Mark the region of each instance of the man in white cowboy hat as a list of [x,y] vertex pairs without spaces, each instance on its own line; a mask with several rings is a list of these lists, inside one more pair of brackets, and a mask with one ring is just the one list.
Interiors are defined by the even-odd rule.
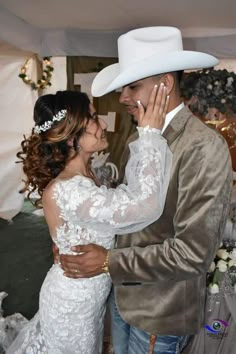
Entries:
[[[172,173],[164,210],[160,219],[140,232],[117,237],[116,249],[108,250],[96,245],[79,246],[73,249],[84,254],[80,256],[69,256],[61,257],[61,263],[68,276],[76,278],[94,276],[104,271],[110,272],[114,287],[115,300],[111,300],[112,304],[113,343],[116,354],[179,353],[186,343],[190,335],[197,333],[204,324],[204,303],[206,288],[206,273],[213,259],[222,237],[231,194],[232,181],[231,162],[227,146],[222,136],[207,126],[191,113],[180,100],[179,81],[182,70],[212,67],[219,61],[212,56],[204,53],[183,50],[181,34],[177,28],[169,27],[151,27],[133,30],[121,36],[118,41],[119,63],[111,65],[99,72],[92,85],[92,96],[101,96],[122,86],[120,101],[135,119],[138,114],[138,99],[146,108],[153,85],[164,83],[170,97],[169,108],[162,134],[167,140],[173,155]],[[74,269],[79,269],[80,273],[74,273]]]

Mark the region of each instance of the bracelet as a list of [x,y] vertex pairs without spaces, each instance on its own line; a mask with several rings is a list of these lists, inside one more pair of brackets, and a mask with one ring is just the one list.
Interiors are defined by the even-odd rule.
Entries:
[[109,251],[107,251],[107,254],[104,262],[102,266],[102,271],[105,273],[109,273],[108,262],[109,264]]

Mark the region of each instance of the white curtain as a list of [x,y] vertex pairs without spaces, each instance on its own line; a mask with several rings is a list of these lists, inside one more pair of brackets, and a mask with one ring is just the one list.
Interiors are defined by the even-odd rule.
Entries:
[[[4,219],[11,219],[21,210],[24,197],[19,191],[22,185],[23,174],[21,165],[14,163],[17,159],[16,154],[20,147],[20,143],[23,138],[23,134],[28,134],[32,125],[32,113],[33,105],[38,94],[29,89],[18,76],[21,67],[30,53],[14,49],[2,43],[0,45],[0,67],[1,71],[0,80],[0,92],[1,96],[0,105],[0,118],[1,122],[0,137],[0,217]],[[33,75],[33,64],[29,70],[29,75]]]
[[[24,195],[20,194],[19,191],[23,185],[22,180],[24,177],[21,164],[16,164],[16,154],[20,148],[20,144],[23,139],[23,135],[29,134],[33,125],[33,110],[34,104],[38,96],[38,92],[32,89],[21,80],[18,76],[21,67],[24,63],[32,54],[32,53],[22,51],[11,47],[4,43],[0,43],[0,68],[1,72],[0,79],[0,120],[1,124],[0,133],[0,218],[8,220],[12,219],[15,215],[21,211],[24,200]],[[55,69],[53,73],[52,86],[49,90],[45,90],[44,93],[50,92],[54,92],[59,89],[66,89],[66,75],[65,58],[54,59],[54,63]],[[29,63],[29,67],[27,71],[28,76],[35,80],[36,78],[36,63],[33,58]]]

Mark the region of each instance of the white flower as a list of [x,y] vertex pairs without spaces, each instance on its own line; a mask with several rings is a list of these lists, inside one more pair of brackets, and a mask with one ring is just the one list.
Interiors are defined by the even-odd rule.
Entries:
[[233,266],[236,266],[236,259],[231,259],[228,263],[229,268]]
[[208,272],[211,273],[215,270],[215,262],[213,261],[210,266]]
[[236,248],[233,248],[232,252],[230,252],[229,257],[230,258],[236,260]]
[[212,282],[209,286],[209,291],[211,294],[215,294],[219,293],[219,286],[216,284],[212,284]]
[[227,270],[227,264],[224,260],[220,260],[216,263],[218,264],[216,265],[220,272],[226,272]]
[[213,87],[211,84],[208,84],[207,87],[210,91]]
[[227,81],[226,87],[230,87],[232,84],[234,80],[234,78],[233,77],[229,77],[228,76]]
[[225,103],[226,101],[225,97],[224,99],[223,97],[221,100],[221,103]]
[[229,257],[229,253],[224,249],[219,249],[217,252],[217,256],[223,260],[225,260]]

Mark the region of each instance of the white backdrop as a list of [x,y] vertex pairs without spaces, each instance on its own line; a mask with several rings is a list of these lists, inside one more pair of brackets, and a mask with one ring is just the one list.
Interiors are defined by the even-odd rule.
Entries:
[[[37,91],[34,91],[19,78],[18,75],[21,67],[25,61],[32,53],[17,50],[3,43],[0,43],[0,68],[1,72],[0,79],[0,119],[1,123],[0,134],[0,218],[10,220],[21,210],[23,203],[24,195],[18,193],[22,185],[23,174],[21,164],[16,164],[16,154],[19,150],[23,135],[30,132],[33,125],[33,107],[38,95]],[[60,89],[66,89],[66,58],[54,58],[53,62],[54,70],[52,82],[52,86],[43,93],[54,92]],[[35,78],[36,65],[32,59],[28,71],[29,76]]]

